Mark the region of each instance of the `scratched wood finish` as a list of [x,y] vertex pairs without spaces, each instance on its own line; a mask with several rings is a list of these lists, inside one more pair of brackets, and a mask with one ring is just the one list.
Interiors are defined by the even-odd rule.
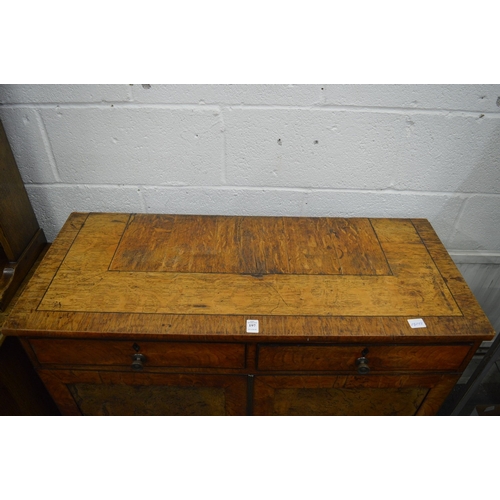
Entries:
[[[44,331],[85,333],[98,336],[103,332],[116,337],[132,331],[157,335],[243,335],[245,318],[252,317],[260,320],[264,334],[304,337],[338,337],[341,341],[346,335],[375,339],[390,336],[409,338],[429,338],[450,335],[472,340],[492,338],[494,332],[465,283],[460,283],[458,272],[427,221],[369,219],[374,236],[358,237],[357,244],[367,239],[383,252],[390,274],[372,274],[384,270],[378,252],[364,248],[365,257],[357,261],[375,262],[370,275],[340,274],[348,252],[340,252],[332,241],[336,234],[347,233],[346,229],[319,232],[322,227],[344,227],[350,219],[294,218],[275,218],[274,226],[282,220],[289,236],[288,257],[290,262],[300,261],[302,253],[313,255],[304,242],[310,241],[309,246],[317,248],[316,240],[322,240],[323,249],[333,248],[331,254],[320,252],[321,258],[307,257],[309,269],[317,273],[320,263],[325,262],[326,274],[242,274],[235,271],[242,263],[235,243],[237,223],[228,217],[208,217],[206,221],[216,222],[218,238],[214,255],[227,256],[224,272],[220,274],[221,264],[207,264],[207,273],[191,273],[186,266],[181,273],[169,255],[169,247],[158,243],[150,234],[163,234],[176,216],[130,216],[126,214],[72,214],[20,301],[20,306],[11,317],[6,330],[36,334]],[[431,326],[425,329],[411,329],[406,321],[409,317],[423,317]],[[133,270],[133,262],[140,266],[154,264],[156,271],[117,271],[128,266]],[[356,219],[353,227],[364,226],[368,235],[368,220]],[[160,272],[156,266],[160,261],[169,265],[170,272]],[[144,257],[142,251],[147,254],[148,240],[154,256]],[[262,219],[265,225],[271,218],[253,218],[252,225]],[[160,247],[165,249],[165,261],[159,257]],[[126,258],[125,247],[130,244],[132,249]],[[132,237],[138,230],[143,236]],[[176,248],[182,247],[182,241],[177,241]],[[301,240],[305,246],[297,247]]]
[[[389,246],[385,254],[393,256],[393,266],[397,271],[397,276],[345,275],[314,275],[273,273],[282,267],[274,252],[272,240],[265,256],[266,240],[260,240],[252,248],[249,234],[257,235],[256,221],[247,222],[245,226],[253,226],[252,230],[243,230],[241,237],[245,243],[245,257],[251,262],[256,275],[241,273],[167,272],[111,272],[109,267],[128,221],[128,216],[96,215],[88,218],[47,290],[37,311],[45,311],[178,314],[196,314],[231,315],[235,314],[335,316],[380,316],[399,315],[404,316],[427,315],[460,316],[461,312],[423,245],[415,245],[412,239],[419,239],[413,227],[403,223],[378,223],[380,233]],[[260,218],[262,234],[269,223],[268,218]],[[260,261],[267,262],[266,270],[261,266]],[[365,253],[370,254],[371,248],[365,248]],[[273,218],[273,228],[278,224]],[[399,235],[397,228],[404,234]]]
[[276,274],[331,274],[378,275],[391,274],[387,262],[369,220],[365,219],[290,218],[276,217],[170,216],[136,214],[130,218],[109,268],[118,271],[208,273],[248,274],[253,275]]

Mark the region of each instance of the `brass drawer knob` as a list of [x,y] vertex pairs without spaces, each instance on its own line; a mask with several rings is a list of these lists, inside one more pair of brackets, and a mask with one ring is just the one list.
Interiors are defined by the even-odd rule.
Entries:
[[132,356],[132,364],[131,366],[133,370],[138,371],[142,370],[144,366],[143,363],[145,362],[146,358],[144,355],[140,354],[135,354],[133,355]]
[[370,368],[368,364],[368,360],[366,357],[362,356],[356,360],[356,366],[358,367],[357,370],[359,374],[367,374],[370,372]]

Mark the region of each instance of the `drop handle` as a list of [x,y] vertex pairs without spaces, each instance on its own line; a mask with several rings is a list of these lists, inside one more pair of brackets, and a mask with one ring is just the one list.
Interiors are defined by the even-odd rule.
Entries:
[[146,360],[146,357],[142,354],[136,354],[132,355],[132,363],[131,368],[136,371],[138,371],[142,370],[144,366],[143,364]]
[[359,374],[367,374],[370,372],[370,368],[368,364],[368,359],[363,356],[359,358],[356,361],[357,370]]

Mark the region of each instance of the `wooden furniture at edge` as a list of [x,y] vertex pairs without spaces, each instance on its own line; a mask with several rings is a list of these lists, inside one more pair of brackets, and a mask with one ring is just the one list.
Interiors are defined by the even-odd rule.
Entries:
[[29,271],[46,244],[46,239],[43,231],[39,226],[20,175],[2,123],[0,122],[0,275],[0,311],[5,309],[22,281]]
[[35,371],[18,339],[14,337],[3,338],[2,327],[10,311],[13,301],[41,255],[46,248],[45,236],[36,219],[1,121],[0,122],[0,415],[57,415],[58,411]]
[[[493,329],[427,219],[366,219],[210,216],[73,213],[68,220],[20,298],[3,331],[8,335],[19,336],[36,369],[64,415],[435,415],[481,342],[494,337]],[[247,331],[247,320],[258,320],[258,332]],[[411,328],[409,319],[422,319],[426,327]]]

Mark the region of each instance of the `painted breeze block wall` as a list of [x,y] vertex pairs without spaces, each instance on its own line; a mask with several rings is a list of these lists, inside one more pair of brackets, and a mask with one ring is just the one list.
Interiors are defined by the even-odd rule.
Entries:
[[120,85],[0,85],[0,115],[40,225],[51,242],[71,211],[107,211],[161,213],[314,216],[423,217],[429,219],[458,266],[492,266],[491,282],[486,286],[500,298],[500,85],[182,85],[128,84]]

